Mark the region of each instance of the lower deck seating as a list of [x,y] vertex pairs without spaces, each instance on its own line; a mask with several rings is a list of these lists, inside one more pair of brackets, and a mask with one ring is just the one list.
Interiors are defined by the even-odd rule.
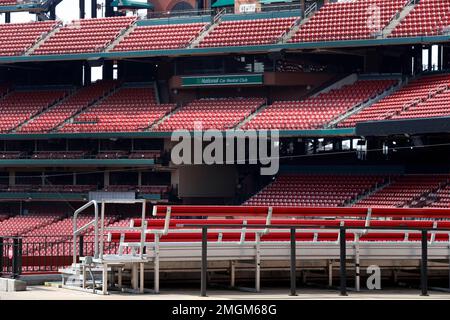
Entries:
[[[155,239],[155,230],[165,230],[158,241],[175,243],[184,242],[201,242],[202,235],[200,227],[195,228],[189,225],[210,226],[207,237],[209,242],[227,242],[256,241],[256,233],[261,234],[260,241],[290,241],[290,233],[288,229],[267,229],[264,233],[262,228],[227,228],[214,227],[210,225],[269,225],[273,226],[294,225],[300,227],[296,233],[297,241],[322,242],[338,241],[339,226],[356,227],[363,227],[367,226],[387,228],[403,227],[408,228],[432,228],[437,230],[450,227],[450,220],[443,221],[439,219],[450,217],[448,210],[435,211],[419,209],[374,209],[370,212],[365,208],[330,208],[270,207],[262,206],[252,207],[188,206],[170,206],[170,217],[166,207],[158,206],[154,211],[154,216],[146,220],[147,225],[145,234],[146,242],[152,243]],[[395,241],[404,242],[421,240],[421,233],[415,230],[405,231],[394,231],[389,230],[371,230],[358,237],[359,241]],[[121,230],[112,230],[107,238],[113,242],[128,243],[141,242],[142,219],[133,219],[129,228]],[[435,233],[434,241],[449,241],[448,232]],[[358,231],[346,230],[346,241],[355,241]],[[321,227],[335,227],[335,230],[326,230]],[[188,220],[187,217],[196,217]]]
[[343,206],[365,193],[371,190],[383,182],[385,178],[381,176],[371,175],[364,176],[354,175],[300,175],[281,175],[273,182],[267,186],[260,192],[252,197],[243,204],[247,206],[254,206],[258,205],[265,206],[269,205],[278,206],[291,206],[296,207],[301,206],[330,207]]
[[396,80],[360,80],[350,85],[346,85],[340,88],[308,98],[302,101],[279,101],[274,103],[261,111],[247,123],[242,127],[248,129],[278,129],[291,130],[314,129],[323,128],[323,126],[338,116],[345,113],[350,109],[380,94],[395,84]]
[[191,130],[206,130],[210,129],[225,130],[233,128],[253,113],[259,107],[266,101],[261,98],[223,98],[219,99],[202,99],[194,101],[181,108],[171,115],[154,129],[156,131]]
[[20,236],[37,229],[42,228],[53,223],[59,219],[60,217],[56,215],[27,215],[25,216],[19,216],[11,217],[5,220],[0,222],[0,236]]
[[435,201],[434,201],[428,205],[429,207],[440,208],[450,208],[450,185],[448,185],[436,191],[436,196]]
[[359,207],[408,207],[417,203],[420,203],[422,197],[426,196],[430,193],[437,190],[440,186],[448,182],[450,179],[450,175],[405,175],[407,176],[394,177],[392,182],[380,190],[357,202],[354,206]]

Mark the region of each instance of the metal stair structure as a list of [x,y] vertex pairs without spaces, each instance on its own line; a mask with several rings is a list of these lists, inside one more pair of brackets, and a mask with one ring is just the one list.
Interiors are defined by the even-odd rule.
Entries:
[[147,128],[143,130],[145,131],[152,131],[162,123],[174,114],[180,110],[183,106],[183,105],[179,104],[181,105],[177,105],[175,108],[160,119],[156,121]]
[[356,105],[343,114],[339,115],[324,126],[325,129],[333,128],[337,126],[341,122],[353,115],[370,106],[388,96],[392,94],[398,90],[407,83],[400,81],[397,85],[388,89],[379,95],[367,101],[360,104]]
[[33,54],[40,46],[60,30],[60,29],[63,25],[64,24],[60,21],[51,31],[44,35],[31,47],[24,53],[25,56],[29,56]]
[[236,128],[234,129],[239,129],[249,122],[254,118],[260,113],[268,107],[269,107],[269,105],[266,100],[266,102],[261,105],[250,115],[234,127]]
[[375,186],[375,188],[363,194],[359,195],[353,199],[347,204],[346,203],[346,207],[350,207],[362,200],[366,199],[367,198],[381,190],[390,185],[391,183],[390,179],[389,179],[383,183],[380,184]]
[[115,93],[122,88],[121,84],[120,84],[116,86],[112,89],[112,90],[103,96],[96,100],[91,103],[87,106],[78,110],[68,118],[63,121],[57,125],[52,129],[50,130],[53,132],[57,131],[62,128],[65,124],[70,122],[71,121],[77,116],[83,112],[100,103]]
[[281,44],[284,43],[288,42],[297,32],[301,27],[302,26],[307,23],[314,14],[318,9],[317,7],[317,3],[314,3],[308,7],[305,12],[304,17],[299,17],[294,23],[290,30],[284,34],[280,37],[277,43]]
[[35,114],[25,121],[20,124],[14,128],[11,132],[12,133],[18,132],[22,127],[32,122],[38,118],[42,115],[56,108],[64,102],[78,92],[74,88],[69,94],[54,104]]
[[212,23],[207,25],[201,33],[187,45],[187,48],[196,48],[202,40],[219,25],[221,21],[221,17],[226,13],[225,9],[223,9],[215,16],[214,17]]
[[136,22],[134,22],[134,23],[124,30],[122,30],[122,33],[113,41],[108,45],[106,46],[105,51],[105,52],[109,52],[118,44],[125,38],[129,35],[135,30],[137,26]]
[[416,0],[409,0],[407,4],[393,17],[389,23],[381,32],[377,37],[377,39],[380,39],[387,38],[392,32],[415,7],[416,5]]

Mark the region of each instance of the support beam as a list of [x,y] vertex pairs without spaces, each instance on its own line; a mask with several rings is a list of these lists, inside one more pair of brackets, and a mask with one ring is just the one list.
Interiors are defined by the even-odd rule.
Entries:
[[114,15],[114,9],[112,5],[112,0],[105,0],[105,17],[113,17]]
[[79,13],[79,17],[80,19],[84,19],[85,17],[85,0],[79,0],[79,8],[80,12]]
[[6,12],[5,15],[5,23],[11,23],[11,14],[10,12]]
[[97,18],[97,0],[91,0],[91,18]]

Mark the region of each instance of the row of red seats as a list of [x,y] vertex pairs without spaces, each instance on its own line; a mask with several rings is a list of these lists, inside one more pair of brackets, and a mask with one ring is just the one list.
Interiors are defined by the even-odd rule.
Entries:
[[258,45],[276,43],[282,35],[289,31],[298,17],[290,17],[288,18],[254,19],[255,20],[221,21],[213,30],[208,33],[204,39],[199,42],[199,47],[210,47],[233,46]]
[[382,93],[395,84],[396,80],[359,80],[353,84],[344,86],[319,95],[310,97],[302,101],[279,101],[274,103],[258,113],[249,122],[245,124],[243,128],[248,129],[279,129],[290,130],[315,129],[320,128],[338,116],[346,112],[350,109]]
[[20,91],[15,91],[0,100],[0,112],[1,116],[0,123],[0,132],[8,132],[39,113],[45,110],[65,97],[69,93],[65,90],[61,89],[57,90],[42,90]]
[[379,184],[383,182],[385,178],[381,176],[371,175],[362,176],[354,175],[300,175],[282,175],[276,178],[276,180],[245,202],[244,205],[249,206],[263,206],[267,205],[280,206],[324,206],[329,207],[344,206],[350,201],[355,199],[359,196],[375,188]]
[[422,196],[438,189],[443,184],[447,183],[450,179],[450,175],[409,175],[396,178],[387,186],[356,203],[354,206],[359,207],[408,207],[414,201],[419,201]]
[[111,51],[129,51],[152,50],[172,49],[185,48],[189,42],[197,37],[206,25],[206,23],[191,23],[187,24],[176,24],[162,25],[142,26],[138,26],[118,44]]
[[107,45],[111,43],[135,21],[137,17],[116,17],[112,18],[103,18],[76,20],[69,24],[61,28],[53,35],[38,47],[33,53],[35,55],[58,54],[83,53],[103,51]]
[[156,100],[155,93],[152,87],[138,88],[131,88],[123,87],[99,103],[94,105],[83,112],[71,122],[64,125],[59,131],[64,132],[132,132],[141,131],[148,128],[155,122],[171,111],[175,106],[171,104],[157,104]]
[[19,216],[11,217],[5,220],[0,223],[0,236],[15,236],[22,235],[33,230],[43,227],[47,225],[51,224],[60,218],[56,215],[31,215],[27,216]]
[[373,38],[387,26],[389,22],[404,6],[408,2],[405,0],[357,0],[359,1],[331,2],[327,3],[304,24],[300,28],[294,36],[288,42],[333,41],[340,40],[367,39]]
[[41,38],[51,31],[52,29],[56,27],[58,23],[54,21],[44,21],[46,22],[24,23],[20,23],[0,24],[0,56],[11,56],[22,55],[30,48]]
[[[441,102],[448,104],[448,96],[446,93],[435,95],[437,90],[450,86],[450,74],[440,75],[426,76],[413,80],[402,88],[372,105],[351,116],[337,125],[340,127],[352,127],[361,122],[368,121],[385,120],[399,118],[407,118],[410,113],[412,118],[450,115],[450,111],[447,111],[438,104]],[[439,112],[437,114],[432,111],[436,108]],[[418,113],[410,112],[418,109]]]
[[[408,209],[408,211],[396,212],[400,209],[383,210],[373,209],[369,219],[366,208],[298,208],[273,207],[270,220],[267,220],[268,214],[268,207],[257,207],[171,206],[171,214],[168,226],[168,232],[159,239],[163,242],[201,242],[201,230],[185,225],[215,225],[219,224],[242,225],[264,225],[268,224],[272,226],[295,225],[306,229],[297,231],[296,238],[300,241],[338,241],[338,230],[325,230],[321,227],[337,227],[341,226],[354,227],[362,227],[367,226],[387,228],[403,227],[408,228],[423,228],[446,229],[450,227],[450,222],[437,220],[450,215],[448,210],[437,211]],[[371,230],[359,237],[359,241],[420,241],[421,233],[417,231]],[[226,231],[222,228],[210,227],[207,237],[209,241],[242,241],[242,229]],[[124,230],[109,232],[108,240],[119,242],[139,242],[141,238],[141,232]],[[146,220],[147,230],[162,230],[165,226],[166,207],[157,206],[155,217]],[[290,231],[270,229],[268,233],[262,235],[261,241],[289,241]],[[245,230],[244,241],[256,241],[255,233],[252,227]],[[449,241],[448,232],[435,234],[434,241]],[[347,241],[354,241],[356,231],[348,230],[346,234]],[[130,227],[142,227],[142,219],[132,219]],[[154,232],[146,232],[146,242],[154,242]],[[184,218],[193,215],[197,218],[189,219]],[[324,219],[326,216],[334,219]],[[430,232],[428,238],[432,237]]]
[[178,110],[154,129],[156,131],[170,131],[183,129],[188,130],[200,129],[205,130],[211,129],[224,130],[233,128],[242,121],[249,116],[260,106],[266,101],[261,98],[226,98],[222,99],[204,99],[196,100],[184,106]]
[[48,132],[55,128],[63,122],[82,110],[86,108],[106,95],[119,85],[116,81],[100,81],[96,83],[80,89],[55,107],[48,110],[20,128],[19,133],[42,133]]
[[442,34],[445,30],[450,31],[450,2],[445,0],[422,0],[416,4],[414,8],[401,22],[393,31],[390,36],[391,37],[429,36]]
[[436,192],[436,201],[435,201],[428,205],[429,207],[440,208],[449,208],[450,206],[450,186],[448,185]]

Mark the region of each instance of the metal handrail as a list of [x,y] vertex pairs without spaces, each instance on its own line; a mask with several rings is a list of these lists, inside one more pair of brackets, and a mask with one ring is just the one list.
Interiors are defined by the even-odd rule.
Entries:
[[[98,225],[98,204],[96,200],[92,200],[87,203],[78,209],[74,212],[73,223],[73,268],[76,264],[77,250],[76,248],[77,244],[77,237],[80,233],[86,229],[88,225],[90,226],[94,225],[94,240],[95,244],[94,249],[94,258],[98,258],[99,254],[99,245],[98,238],[99,240]],[[79,214],[91,206],[94,206],[94,219],[84,226],[77,228],[77,218]]]
[[[347,249],[346,234],[346,230],[392,230],[417,231],[421,231],[421,296],[428,296],[428,232],[437,231],[431,228],[407,227],[351,227],[341,226],[337,227],[331,226],[308,226],[284,225],[280,226],[260,225],[248,225],[246,227],[255,228],[290,229],[290,296],[296,296],[296,239],[295,235],[297,229],[303,228],[308,229],[308,227],[315,228],[319,227],[322,229],[333,229],[339,231],[340,261],[340,295],[347,296],[347,281],[346,262],[347,257],[346,253]],[[242,225],[235,225],[215,224],[217,225],[184,224],[184,226],[202,229],[201,276],[201,296],[206,296],[207,284],[207,252],[208,244],[207,236],[209,227],[224,228],[242,227]],[[443,228],[439,231],[446,231],[450,232],[450,228]]]

